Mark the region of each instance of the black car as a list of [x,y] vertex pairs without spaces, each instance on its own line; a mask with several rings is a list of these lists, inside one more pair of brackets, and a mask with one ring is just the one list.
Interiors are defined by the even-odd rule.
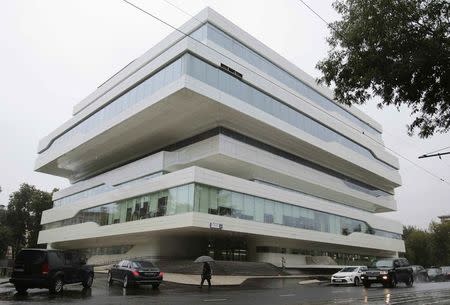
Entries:
[[93,267],[86,264],[86,258],[79,253],[67,251],[40,249],[23,249],[17,255],[15,261],[13,270],[10,281],[19,293],[25,293],[28,288],[45,288],[49,289],[51,293],[58,293],[62,292],[64,284],[80,283],[86,288],[91,287],[94,277]]
[[423,267],[419,265],[412,265],[411,267],[413,270],[414,281],[417,282],[427,282],[429,281],[429,277],[426,269]]
[[365,288],[369,288],[371,284],[378,283],[382,284],[386,288],[388,287],[395,288],[399,282],[404,282],[408,287],[412,287],[414,282],[413,271],[407,259],[403,258],[393,258],[391,259],[384,259],[376,261],[361,277],[362,282]]
[[163,280],[163,273],[155,266],[151,262],[147,261],[139,260],[122,260],[119,264],[115,265],[109,270],[107,280],[110,285],[113,281],[117,281],[122,282],[124,289],[133,285],[151,284],[153,288],[157,289]]

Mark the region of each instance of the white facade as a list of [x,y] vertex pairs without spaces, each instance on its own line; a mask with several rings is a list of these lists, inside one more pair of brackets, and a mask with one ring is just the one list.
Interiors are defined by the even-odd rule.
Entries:
[[191,37],[175,32],[116,74],[89,96],[74,107],[73,117],[39,142],[36,170],[70,179],[72,185],[54,195],[54,208],[43,212],[39,241],[51,247],[87,249],[99,257],[131,256],[188,257],[208,252],[220,259],[241,259],[269,261],[279,265],[280,256],[289,257],[289,266],[330,263],[327,257],[337,263],[343,258],[355,260],[377,256],[394,256],[404,251],[401,224],[375,214],[397,210],[393,190],[401,184],[398,159],[383,149],[380,125],[358,110],[337,105],[328,89],[317,86],[312,78],[211,9],[205,9],[179,29]]

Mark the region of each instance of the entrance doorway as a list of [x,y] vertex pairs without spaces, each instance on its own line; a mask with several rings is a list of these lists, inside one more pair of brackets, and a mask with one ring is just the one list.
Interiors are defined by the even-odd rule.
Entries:
[[207,254],[216,260],[241,261],[247,261],[248,257],[247,243],[245,239],[239,239],[235,237],[230,236],[229,238],[223,237],[218,238],[216,237],[210,238],[208,243]]

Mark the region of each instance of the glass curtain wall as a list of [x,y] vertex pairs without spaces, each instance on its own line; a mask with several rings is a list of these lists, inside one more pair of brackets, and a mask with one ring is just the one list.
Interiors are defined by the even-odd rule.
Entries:
[[388,170],[396,170],[396,168],[376,158],[370,150],[332,130],[302,113],[279,101],[233,76],[212,65],[211,65],[192,55],[187,55],[187,74],[244,102],[249,104],[286,122],[305,132],[326,142],[336,142],[374,161]]
[[358,118],[318,92],[284,70],[280,68],[265,58],[238,41],[217,28],[210,24],[205,24],[189,36],[201,41],[206,42],[207,40],[211,41],[230,52],[284,84],[304,96],[308,98],[313,102],[329,112],[333,112],[347,119],[367,133],[381,141],[381,133],[370,125]]
[[73,137],[85,134],[96,128],[105,124],[105,122],[144,100],[146,98],[152,95],[162,88],[180,78],[182,74],[182,59],[179,58],[152,75],[147,79],[120,96],[99,110],[94,113],[86,119],[63,134],[54,140],[51,146],[55,145],[57,146],[62,145],[73,139]]
[[348,235],[354,232],[377,235],[397,239],[402,239],[400,234],[376,230],[372,229],[368,224],[362,221],[285,203],[206,185],[198,184],[188,184],[144,195],[121,201],[87,209],[81,211],[73,218],[44,225],[44,229],[49,229],[86,222],[94,222],[102,226],[163,216],[187,213],[192,211],[264,223],[274,224],[341,235]]

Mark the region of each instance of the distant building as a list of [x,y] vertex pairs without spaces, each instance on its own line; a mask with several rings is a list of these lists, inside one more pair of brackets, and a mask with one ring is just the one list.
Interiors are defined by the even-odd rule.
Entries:
[[445,215],[441,216],[438,216],[438,217],[441,221],[441,223],[449,222],[450,220],[450,215]]
[[376,214],[397,210],[394,192],[401,183],[398,159],[375,142],[382,142],[382,126],[355,107],[350,108],[335,102],[331,91],[318,86],[314,79],[213,10],[207,8],[180,28],[189,38],[176,31],[108,80],[89,96],[74,107],[73,117],[40,141],[35,170],[69,179],[72,185],[53,194],[54,207],[43,212],[39,242],[53,248],[79,248],[99,256],[112,255],[156,257],[194,257],[206,253],[220,260],[242,260],[270,262],[280,265],[283,257],[287,267],[329,263],[327,258],[343,259],[365,257],[391,257],[405,251],[401,223]]

